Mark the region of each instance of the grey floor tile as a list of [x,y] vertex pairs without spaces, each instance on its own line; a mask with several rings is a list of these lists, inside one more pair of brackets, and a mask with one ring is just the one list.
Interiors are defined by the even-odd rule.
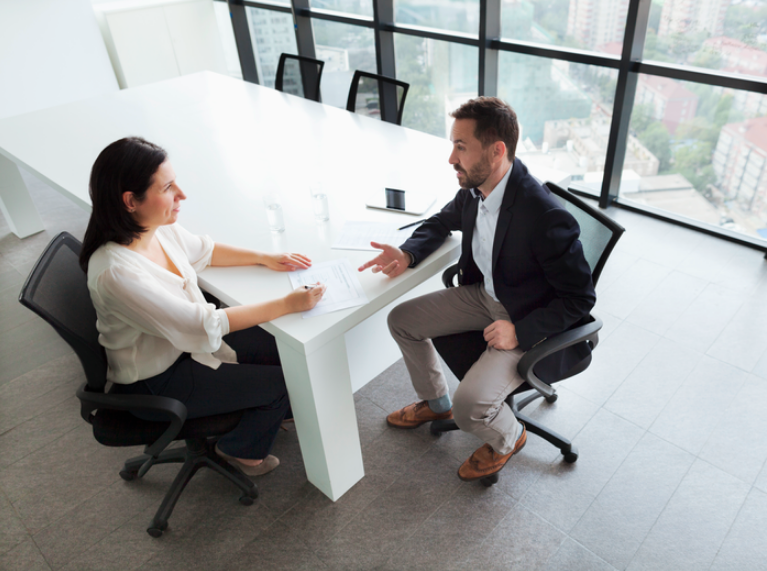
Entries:
[[670,269],[661,265],[641,258],[608,287],[599,292],[597,309],[602,309],[620,318],[626,319],[657,286],[669,275]]
[[368,398],[357,394],[355,397],[355,406],[361,446],[373,441],[381,435],[387,428],[386,420],[387,412]]
[[716,557],[710,571],[727,571],[731,570],[746,571],[760,571],[764,569],[767,561],[767,543],[764,539],[767,535],[767,494],[756,489],[752,489],[742,507]]
[[707,285],[706,281],[677,271],[673,271],[663,279],[661,283],[650,292],[626,318],[626,320],[655,333],[662,335],[669,329]]
[[[76,356],[72,352],[38,367],[0,386],[0,435],[26,421],[43,415],[61,413],[60,406],[74,396],[78,387],[85,380],[83,370]],[[74,416],[82,421],[78,410]]]
[[449,456],[438,450],[428,452],[421,460],[402,470],[400,477],[393,483],[344,528],[316,551],[319,558],[332,569],[348,569],[358,571],[377,568],[382,565],[400,549],[405,541],[433,514],[454,495],[462,483],[457,477],[456,472],[459,464]]
[[747,371],[751,371],[759,361],[762,355],[767,349],[767,306],[764,295],[759,295],[747,299],[708,350],[707,354],[727,363],[731,364]]
[[762,355],[757,363],[753,368],[752,373],[756,375],[762,379],[767,380],[767,350]]
[[55,332],[50,325],[46,324],[42,319],[36,317],[30,321],[9,330],[0,331],[0,363],[4,364],[0,369],[0,386],[50,361],[72,353],[71,349]]
[[767,493],[767,463],[766,461],[761,470],[754,483],[754,487],[762,491]]
[[658,571],[696,571],[709,568],[747,496],[750,487],[741,481],[701,460],[696,460],[641,546],[627,569],[631,571],[647,570]]
[[645,429],[649,428],[704,355],[668,339],[662,338],[613,394],[605,404],[605,408]]
[[47,563],[32,539],[28,539],[8,552],[0,555],[0,568],[4,571],[51,571],[52,567]]
[[26,277],[16,270],[9,262],[0,256],[0,291],[4,292],[9,290],[11,291],[15,291],[17,296]]
[[290,427],[288,431],[280,431],[272,451],[280,460],[280,466],[272,472],[259,477],[257,483],[259,488],[260,500],[274,514],[279,517],[300,502],[316,489],[307,479],[304,467],[296,432],[294,427]]
[[681,387],[670,400],[651,427],[651,432],[694,454],[698,454],[708,438],[718,428],[720,412],[728,407],[746,381],[746,373],[732,366],[706,356],[704,356]]
[[65,402],[56,407],[20,424],[12,429],[0,435],[0,469],[8,466],[61,437],[68,432],[81,425],[83,421],[79,416],[80,408],[79,401],[73,396]]
[[142,482],[127,483],[120,480],[65,513],[59,518],[33,536],[36,544],[46,559],[53,568],[62,567],[91,548],[138,513],[158,503],[152,495],[139,493]]
[[699,457],[749,484],[754,482],[767,458],[767,418],[764,412],[767,408],[767,384],[754,377],[750,377],[734,399],[717,419],[715,429],[701,450]]
[[420,526],[382,568],[391,570],[414,569],[424,570],[463,569],[468,568],[465,561],[473,556],[480,548],[485,540],[514,507],[517,502],[505,494],[498,486],[486,487],[469,484],[462,485],[458,491]]
[[764,274],[763,254],[758,251],[747,248],[713,237],[706,236],[682,263],[676,269],[706,280],[742,294],[751,292],[757,285]]
[[82,423],[80,427],[74,429],[60,438],[30,454],[6,468],[0,470],[0,485],[7,491],[8,497],[19,514],[25,526],[34,533],[47,526],[75,507],[98,493],[119,479],[118,473],[120,465],[130,454],[130,450],[103,447],[93,439],[90,427]]
[[521,500],[524,505],[560,529],[569,532],[583,515],[619,466],[625,459],[642,436],[642,431],[634,425],[602,409],[595,416],[578,435],[574,442],[579,451],[579,460],[573,464],[562,462],[554,462],[536,481]]
[[18,513],[4,493],[0,490],[0,555],[8,553],[24,542],[31,538]]
[[709,284],[701,293],[687,308],[665,334],[666,337],[700,352],[706,352],[736,313],[743,302],[743,295],[717,284]]
[[640,258],[639,256],[621,249],[620,246],[621,242],[619,242],[617,247],[611,255],[608,262],[605,266],[596,287],[598,301],[602,293],[625,274]]
[[548,560],[544,569],[546,571],[614,571],[615,568],[581,545],[569,538],[567,538],[556,553]]
[[694,456],[650,434],[645,434],[594,501],[570,534],[573,538],[618,569],[625,569],[693,463]]
[[659,336],[644,329],[624,321],[608,338],[595,349],[590,367],[577,376],[565,381],[568,389],[593,402],[600,405],[604,404],[627,377],[652,349],[659,340]]
[[533,571],[545,568],[547,562],[559,549],[566,536],[560,531],[523,506],[518,504],[501,522],[485,541],[481,549],[468,560],[465,569],[499,570],[520,569]]
[[333,502],[317,489],[310,492],[304,500],[280,517],[280,522],[287,526],[304,542],[313,548],[319,547],[342,530],[350,521],[355,518],[372,502],[381,495],[392,482],[391,478],[368,474],[337,501]]
[[223,569],[235,571],[257,569],[308,571],[318,571],[334,569],[328,566],[318,557],[316,553],[303,543],[290,528],[278,521],[232,557],[227,560]]

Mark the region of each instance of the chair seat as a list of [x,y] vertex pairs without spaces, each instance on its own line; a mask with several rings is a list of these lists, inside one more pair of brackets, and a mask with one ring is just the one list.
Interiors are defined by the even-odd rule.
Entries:
[[[104,445],[117,447],[122,446],[148,445],[153,443],[159,439],[169,426],[170,422],[158,422],[143,420],[126,411],[120,411],[103,409],[98,411],[92,418],[94,436],[98,442]],[[174,440],[202,439],[222,435],[231,431],[236,427],[242,417],[243,411],[237,411],[228,413],[196,419],[187,419]]]

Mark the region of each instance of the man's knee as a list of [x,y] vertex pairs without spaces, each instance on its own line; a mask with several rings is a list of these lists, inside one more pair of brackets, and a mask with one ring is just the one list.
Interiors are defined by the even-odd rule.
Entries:
[[390,331],[393,336],[396,336],[403,331],[403,328],[412,314],[413,308],[411,307],[413,299],[400,304],[391,310],[387,318],[387,323]]
[[481,413],[478,409],[477,403],[458,388],[453,397],[453,406],[452,410],[454,419],[457,426],[462,430],[467,432],[471,432],[473,427],[482,422]]

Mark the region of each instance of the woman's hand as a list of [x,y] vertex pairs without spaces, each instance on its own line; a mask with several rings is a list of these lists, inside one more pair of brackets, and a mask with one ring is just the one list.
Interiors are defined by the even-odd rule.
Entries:
[[300,254],[292,253],[264,253],[260,263],[272,270],[279,271],[293,271],[299,269],[308,269],[311,265],[311,260],[307,257]]
[[311,309],[317,305],[326,290],[327,286],[323,284],[318,284],[308,290],[305,286],[300,286],[284,298],[289,313],[303,312]]

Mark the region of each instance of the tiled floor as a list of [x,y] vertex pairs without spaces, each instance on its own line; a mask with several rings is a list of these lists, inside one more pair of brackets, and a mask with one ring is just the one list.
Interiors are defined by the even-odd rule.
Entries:
[[117,476],[122,461],[137,451],[98,446],[80,415],[74,392],[83,377],[77,360],[51,329],[16,302],[20,285],[43,246],[61,228],[83,236],[86,214],[31,177],[29,181],[49,231],[20,241],[0,224],[0,569],[110,569],[417,570],[445,569],[596,570],[767,570],[767,260],[758,252],[617,209],[608,211],[628,229],[601,278],[596,312],[606,323],[591,369],[559,386],[560,398],[554,405],[540,405],[533,413],[575,440],[581,457],[573,466],[563,462],[557,450],[533,436],[493,488],[460,481],[454,472],[479,442],[459,432],[432,438],[426,428],[400,432],[386,428],[385,413],[414,399],[402,362],[398,362],[355,395],[367,476],[334,505],[305,481],[295,431],[280,433],[275,452],[284,462],[276,472],[259,479],[261,497],[252,508],[239,505],[234,488],[213,473],[199,473],[184,493],[161,540],[150,538],[144,531],[177,468],[155,466],[142,481],[126,483]]

